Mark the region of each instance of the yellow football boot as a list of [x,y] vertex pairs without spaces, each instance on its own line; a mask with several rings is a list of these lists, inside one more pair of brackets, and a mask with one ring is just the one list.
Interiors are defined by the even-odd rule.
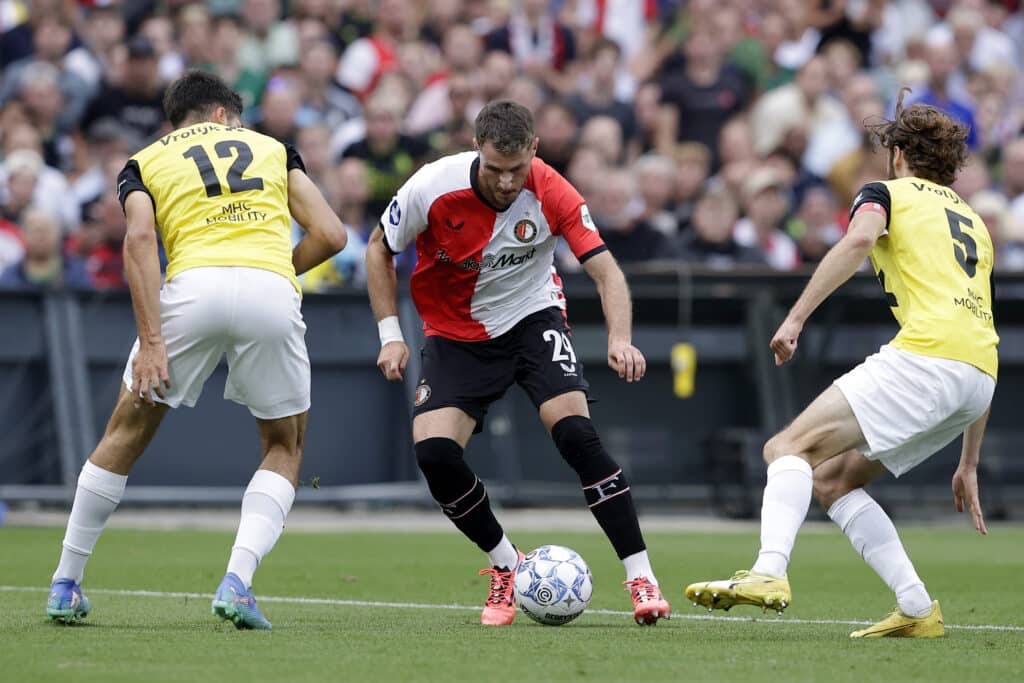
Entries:
[[753,573],[747,570],[737,571],[729,580],[711,581],[692,584],[685,589],[686,596],[695,606],[699,604],[710,611],[714,609],[728,610],[735,605],[753,605],[765,611],[772,609],[781,614],[792,602],[790,586],[786,577],[775,577]]
[[901,612],[898,607],[883,620],[867,628],[851,633],[850,638],[906,637],[911,638],[931,638],[945,636],[944,623],[939,602],[935,600],[929,613],[922,617],[910,617]]

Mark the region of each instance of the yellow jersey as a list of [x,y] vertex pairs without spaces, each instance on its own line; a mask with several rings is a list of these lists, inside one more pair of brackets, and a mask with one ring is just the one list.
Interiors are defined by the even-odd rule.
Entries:
[[290,279],[297,291],[301,291],[292,262],[291,219],[288,207],[288,171],[293,168],[305,169],[295,150],[270,137],[247,129],[204,122],[178,129],[164,136],[132,156],[118,178],[118,194],[122,205],[131,191],[143,191],[149,195],[154,205],[156,224],[168,258],[166,280],[190,268],[213,266],[243,266],[269,270]]
[[867,183],[853,201],[851,216],[864,204],[875,203],[882,207],[887,218],[886,231],[871,251],[871,261],[901,330],[891,343],[895,348],[923,355],[965,362],[996,378],[998,369],[997,336],[992,311],[992,276],[994,253],[992,241],[983,220],[950,188],[914,176],[887,181]]

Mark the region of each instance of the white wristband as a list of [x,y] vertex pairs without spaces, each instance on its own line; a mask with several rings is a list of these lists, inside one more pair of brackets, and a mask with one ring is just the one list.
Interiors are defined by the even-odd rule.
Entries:
[[391,342],[404,342],[404,338],[401,329],[398,316],[388,316],[378,322],[378,328],[381,347]]

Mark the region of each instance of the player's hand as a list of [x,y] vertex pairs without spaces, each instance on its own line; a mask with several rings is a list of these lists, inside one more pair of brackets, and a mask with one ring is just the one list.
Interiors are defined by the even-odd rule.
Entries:
[[409,351],[408,347],[404,342],[398,341],[394,341],[386,344],[382,347],[378,357],[377,366],[382,372],[387,380],[392,381],[401,381],[409,359]]
[[787,318],[778,329],[770,343],[770,348],[774,353],[776,366],[781,365],[791,359],[796,351],[798,339],[802,331],[803,326],[800,322]]
[[133,381],[131,392],[134,406],[138,408],[143,400],[150,406],[155,405],[152,392],[162,399],[166,398],[165,389],[169,389],[171,385],[168,372],[168,364],[165,344],[161,341],[142,343],[132,362],[132,373]]
[[980,502],[976,468],[959,467],[953,476],[952,485],[956,509],[959,512],[964,512],[965,508],[969,509],[975,529],[984,535],[988,533],[985,524]]
[[646,361],[642,353],[629,342],[621,341],[609,341],[608,364],[610,368],[617,372],[618,376],[628,382],[639,381],[646,373]]

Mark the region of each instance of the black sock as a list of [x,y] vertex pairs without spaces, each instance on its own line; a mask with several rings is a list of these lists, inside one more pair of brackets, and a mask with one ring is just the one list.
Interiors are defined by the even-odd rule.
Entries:
[[487,494],[483,484],[463,459],[463,449],[455,441],[445,438],[429,438],[414,444],[418,464],[425,477],[432,496],[440,504],[442,511],[460,531],[485,552],[493,550],[501,540],[504,532],[492,512]]
[[552,436],[562,456],[579,476],[588,506],[621,559],[646,549],[629,486],[620,468],[605,450],[589,418],[578,416],[571,416],[562,419],[552,427]]

